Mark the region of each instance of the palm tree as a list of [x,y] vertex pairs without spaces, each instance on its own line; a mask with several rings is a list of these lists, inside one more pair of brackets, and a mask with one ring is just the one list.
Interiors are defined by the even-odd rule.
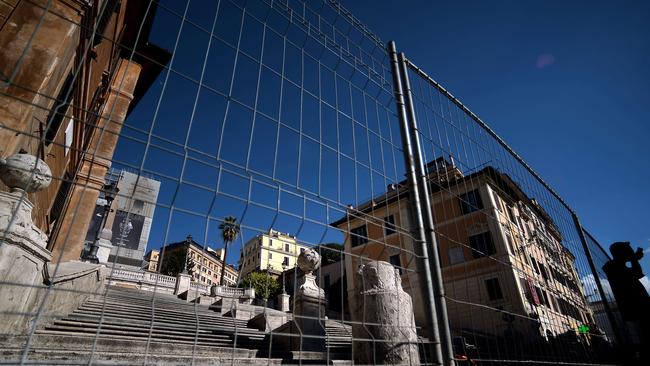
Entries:
[[219,229],[222,231],[222,235],[224,243],[224,255],[223,266],[221,272],[219,285],[224,286],[224,274],[225,270],[229,244],[233,242],[237,237],[240,232],[240,226],[237,222],[237,218],[230,216],[224,218],[222,223],[219,225]]

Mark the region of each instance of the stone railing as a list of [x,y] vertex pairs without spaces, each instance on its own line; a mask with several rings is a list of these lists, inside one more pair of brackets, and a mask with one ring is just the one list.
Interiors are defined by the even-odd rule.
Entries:
[[209,294],[210,292],[210,286],[208,286],[208,285],[196,282],[191,282],[190,284],[190,288],[193,290],[197,289],[199,293],[204,293]]
[[110,279],[115,279],[131,281],[138,282],[142,280],[144,276],[145,272],[134,271],[119,269],[114,269],[106,276]]
[[135,271],[120,269],[114,269],[105,277],[110,285],[135,288],[148,291],[154,291],[168,293],[173,293],[176,283],[176,278],[156,273],[140,271]]
[[[135,288],[148,291],[155,291],[173,294],[176,286],[177,278],[157,273],[141,271],[136,271],[121,269],[114,269],[105,277],[109,285]],[[212,286],[197,282],[190,282],[190,289],[198,291],[201,294],[210,294],[214,296],[228,298],[251,299],[255,298],[255,292],[253,288],[237,288],[221,286]]]
[[213,294],[217,296],[228,297],[243,297],[244,295],[244,289],[240,288],[236,288],[221,286],[215,286],[214,289]]
[[156,273],[146,272],[142,281],[152,284],[156,284],[163,286],[174,287],[176,283],[176,278],[174,277],[160,274]]

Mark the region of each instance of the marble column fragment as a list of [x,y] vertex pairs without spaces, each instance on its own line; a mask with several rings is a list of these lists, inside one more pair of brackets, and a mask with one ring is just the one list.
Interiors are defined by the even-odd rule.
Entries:
[[356,307],[352,309],[353,323],[352,327],[353,338],[354,362],[362,364],[405,364],[416,365],[420,364],[412,299],[402,288],[399,271],[389,263],[381,261],[374,261],[361,266],[355,275],[356,289]]

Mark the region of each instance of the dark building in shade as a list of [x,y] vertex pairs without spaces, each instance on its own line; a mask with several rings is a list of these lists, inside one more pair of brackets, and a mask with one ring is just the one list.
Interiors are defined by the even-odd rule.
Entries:
[[[174,275],[182,270],[184,263],[188,263],[188,257],[193,266],[188,272],[192,275],[192,280],[198,282],[208,285],[218,285],[220,280],[221,271],[224,266],[223,249],[216,250],[200,244],[193,240],[191,234],[184,241],[168,244],[159,250],[149,250],[145,256],[145,259],[148,263],[147,270],[170,275]],[[224,275],[225,286],[236,286],[238,278],[238,272],[233,266],[226,264]]]

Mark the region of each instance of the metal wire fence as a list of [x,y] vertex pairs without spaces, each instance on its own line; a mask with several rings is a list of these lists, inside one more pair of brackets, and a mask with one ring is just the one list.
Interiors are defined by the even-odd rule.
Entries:
[[1,256],[3,364],[305,364],[616,364],[612,352],[620,321],[601,266],[610,258],[592,236],[583,231],[573,210],[488,126],[391,44],[387,46],[336,1],[210,0],[71,3],[55,0],[8,2],[0,15],[2,54],[2,100],[3,178]]

